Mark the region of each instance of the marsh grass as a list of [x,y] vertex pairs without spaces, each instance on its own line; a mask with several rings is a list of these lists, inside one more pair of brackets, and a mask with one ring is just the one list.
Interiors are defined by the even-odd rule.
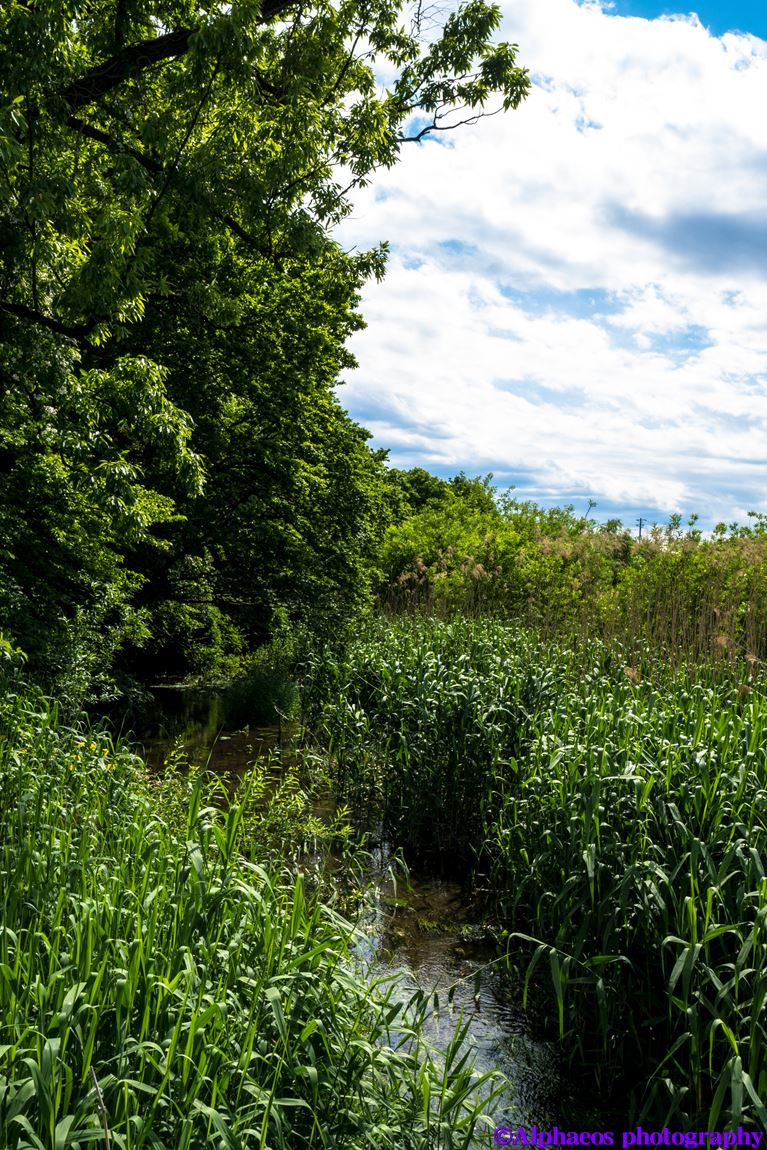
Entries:
[[500,649],[496,637],[506,632],[496,623],[424,621],[374,628],[369,637],[359,639],[343,660],[323,652],[311,683],[316,695],[327,703],[317,707],[312,720],[334,762],[339,796],[358,812],[381,812],[385,833],[410,854],[461,869],[481,845],[494,776],[511,770],[527,744],[530,716],[557,693],[564,668],[546,665],[544,645],[527,636]]
[[62,726],[56,708],[9,682],[0,707],[0,1145],[10,1149],[65,1150],[95,1143],[125,1150],[259,1147],[263,1150],[309,1147],[470,1147],[487,1105],[457,1033],[437,1055],[420,1036],[428,1005],[423,995],[398,1004],[391,983],[365,981],[349,959],[354,930],[344,918],[310,894],[302,876],[259,861],[251,834],[258,807],[254,774],[226,810],[210,800],[203,777],[151,780],[134,757],[101,733]]
[[547,510],[505,496],[483,510],[428,508],[388,532],[381,561],[387,578],[379,590],[379,607],[394,614],[424,614],[448,620],[456,615],[481,619],[491,615],[535,630],[537,634],[566,641],[573,635],[596,636],[639,649],[648,645],[676,665],[686,661],[735,663],[741,657],[767,658],[767,540],[764,517],[756,516],[752,527],[719,524],[706,540],[691,519],[687,531],[675,515],[666,527],[652,526],[638,542],[617,521],[601,526],[560,507]]
[[631,653],[595,640],[566,645],[542,642],[528,633],[497,622],[420,620],[379,627],[360,639],[346,661],[324,665],[326,699],[321,721],[344,796],[359,811],[374,802],[394,843],[445,862],[472,860],[475,882],[486,889],[493,912],[510,933],[510,961],[521,966],[524,992],[548,987],[549,1023],[561,1039],[573,1070],[638,1117],[716,1125],[767,1125],[767,763],[767,701],[757,666],[713,664],[675,671],[647,649]]

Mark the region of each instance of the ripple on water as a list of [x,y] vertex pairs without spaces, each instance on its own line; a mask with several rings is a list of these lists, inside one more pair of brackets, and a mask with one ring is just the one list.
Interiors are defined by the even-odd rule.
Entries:
[[547,1128],[562,1120],[562,1104],[568,1088],[560,1073],[555,1046],[532,1035],[528,1016],[512,1001],[510,981],[499,969],[495,942],[470,922],[471,908],[459,884],[436,879],[411,878],[407,888],[398,882],[395,895],[381,887],[364,924],[357,955],[370,976],[397,976],[396,999],[406,1002],[417,990],[426,994],[435,1005],[425,1037],[437,1047],[443,1046],[460,1019],[469,1023],[464,1045],[472,1051],[476,1070],[501,1072],[507,1082],[492,1111],[504,1124]]
[[[498,967],[495,942],[472,920],[473,909],[459,883],[412,875],[408,884],[391,882],[387,849],[381,848],[374,859],[370,875],[379,890],[362,925],[355,956],[370,976],[396,977],[396,996],[406,1002],[417,990],[438,1000],[439,1008],[431,1017],[426,1038],[442,1048],[461,1016],[468,1025],[465,1043],[472,1050],[477,1071],[500,1071],[507,1082],[493,1109],[497,1122],[512,1126],[599,1128],[592,1109],[585,1113],[574,1099],[572,1087],[560,1070],[556,1046],[536,1036],[529,1016],[521,1008],[521,989]],[[221,692],[166,690],[157,692],[163,722],[148,730],[144,745],[149,763],[159,768],[175,747],[183,746],[190,759],[233,780],[256,761],[283,747],[284,729],[250,725],[234,730]],[[492,1145],[487,1131],[476,1146]]]

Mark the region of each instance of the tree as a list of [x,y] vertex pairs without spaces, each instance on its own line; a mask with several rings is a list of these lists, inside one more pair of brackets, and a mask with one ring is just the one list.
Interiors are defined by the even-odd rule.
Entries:
[[[275,605],[303,583],[307,602],[322,581],[306,574],[321,563],[336,588],[354,581],[354,563],[342,571],[341,552],[364,541],[374,519],[376,467],[360,435],[330,398],[330,389],[351,361],[343,343],[360,321],[356,305],[366,277],[383,274],[385,245],[371,253],[345,254],[332,239],[332,228],[349,209],[349,191],[395,160],[406,142],[478,117],[494,96],[500,109],[517,106],[529,84],[511,46],[491,42],[500,17],[496,6],[471,0],[432,26],[433,10],[380,0],[347,2],[152,0],[9,0],[0,13],[0,387],[0,464],[9,480],[0,496],[0,518],[7,532],[0,558],[0,622],[26,645],[41,670],[78,628],[82,639],[74,660],[90,670],[151,624],[150,610],[184,562],[200,576],[187,598],[235,600],[255,558],[247,533],[282,555],[282,589],[275,599],[276,570],[260,564],[255,610],[266,630]],[[324,516],[311,513],[320,491],[329,492]],[[296,493],[314,466],[316,483]],[[376,70],[395,77],[380,87]]]
[[387,473],[387,481],[392,493],[392,500],[395,505],[392,518],[396,522],[431,505],[444,503],[448,497],[450,490],[449,482],[431,474],[423,468],[418,467],[405,470],[390,468]]

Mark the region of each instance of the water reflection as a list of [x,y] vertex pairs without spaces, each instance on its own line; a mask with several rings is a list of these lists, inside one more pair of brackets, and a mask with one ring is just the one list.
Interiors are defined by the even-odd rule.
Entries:
[[148,764],[158,769],[174,751],[182,751],[193,764],[224,775],[239,776],[259,759],[275,753],[289,750],[294,732],[292,727],[283,724],[251,725],[247,709],[239,695],[233,697],[217,690],[159,687],[153,690],[155,706],[147,710],[140,728],[139,740]]
[[493,936],[474,921],[474,908],[459,883],[410,874],[408,881],[394,885],[381,876],[356,954],[371,976],[398,975],[397,1000],[407,1001],[417,989],[427,994],[435,1008],[425,1037],[439,1047],[461,1019],[469,1024],[465,1044],[471,1050],[477,1071],[500,1071],[508,1082],[495,1106],[499,1121],[512,1125],[548,1127],[563,1120],[563,1104],[568,1095],[567,1085],[559,1071],[554,1045],[531,1035],[529,1018],[513,1001],[513,989],[497,958],[498,950]]
[[[565,1077],[560,1073],[555,1046],[532,1034],[530,1017],[518,1005],[521,995],[497,962],[496,940],[477,923],[477,913],[459,883],[410,874],[408,882],[393,882],[386,847],[379,847],[372,857],[370,877],[376,890],[361,928],[357,957],[370,976],[399,976],[397,998],[406,1002],[417,989],[438,1000],[439,1008],[432,1016],[428,1037],[438,1048],[447,1033],[452,1033],[460,1015],[470,1023],[465,1042],[471,1047],[478,1071],[499,1070],[509,1083],[497,1105],[498,1121],[513,1126],[548,1128],[569,1123],[571,1129],[593,1127],[594,1113],[582,1114]],[[173,751],[183,751],[193,763],[235,780],[259,758],[278,753],[289,762],[294,730],[281,724],[266,726],[251,725],[241,698],[233,703],[220,691],[159,688],[155,690],[156,709],[152,725],[147,725],[142,742],[147,761],[158,769]],[[327,811],[327,797],[315,812],[321,818]],[[489,1132],[478,1145],[492,1144]]]

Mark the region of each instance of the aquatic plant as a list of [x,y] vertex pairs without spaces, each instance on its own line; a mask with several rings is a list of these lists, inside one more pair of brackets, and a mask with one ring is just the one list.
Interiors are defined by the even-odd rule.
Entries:
[[440,1057],[420,1037],[427,1005],[420,995],[407,1005],[396,1002],[392,983],[365,980],[350,960],[353,926],[308,893],[301,874],[285,878],[245,856],[251,812],[247,791],[224,810],[208,801],[203,779],[150,779],[137,759],[102,733],[62,726],[55,707],[8,682],[0,709],[0,1147],[60,1150],[99,1141],[118,1150],[263,1147],[428,1148],[469,1147],[487,1106],[458,1032]]
[[550,1020],[575,1069],[585,1071],[604,1094],[664,1120],[767,1124],[767,763],[767,703],[757,665],[718,663],[678,672],[658,661],[651,647],[631,654],[596,640],[551,645],[501,622],[417,620],[379,626],[360,639],[348,657],[325,669],[327,697],[321,724],[346,799],[358,809],[374,800],[393,843],[447,862],[471,860],[475,879],[510,935],[510,960],[522,968],[525,989],[549,986]]
[[544,645],[530,635],[517,633],[514,642],[499,646],[498,637],[507,633],[495,623],[459,620],[448,623],[426,620],[409,625],[374,628],[352,646],[344,659],[322,651],[314,691],[324,692],[325,706],[316,710],[313,723],[333,758],[339,795],[359,811],[380,810],[386,833],[411,854],[462,866],[481,845],[496,773],[510,770],[525,745],[530,717],[558,689],[557,670],[543,659]]

